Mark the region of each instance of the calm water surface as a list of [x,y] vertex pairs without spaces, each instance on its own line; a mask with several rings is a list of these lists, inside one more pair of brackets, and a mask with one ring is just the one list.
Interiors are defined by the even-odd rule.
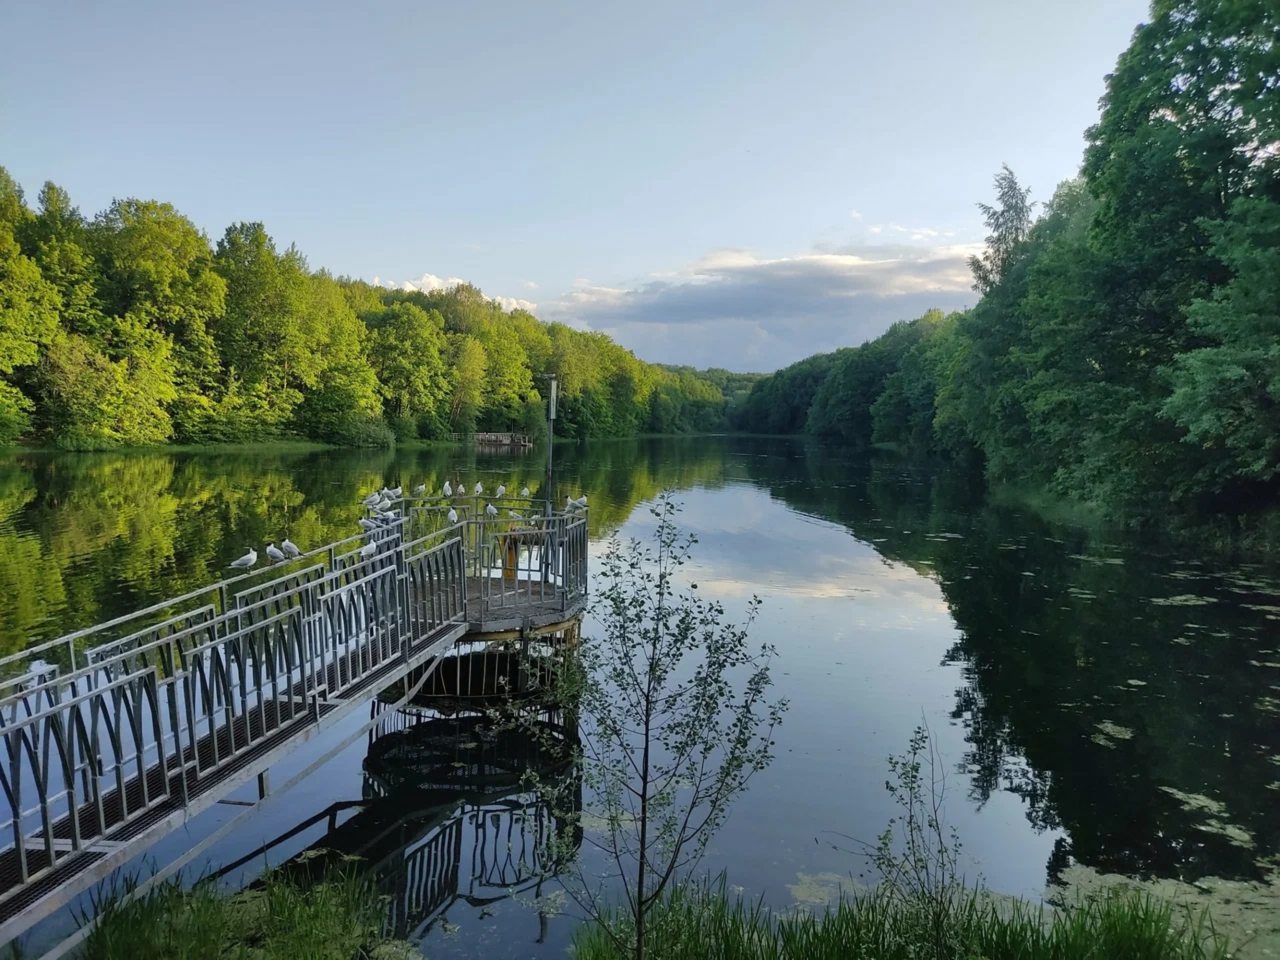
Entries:
[[[821,901],[863,869],[848,838],[873,840],[893,812],[883,787],[887,754],[902,752],[913,727],[927,722],[948,768],[947,816],[963,839],[967,870],[1001,892],[1037,897],[1078,868],[1168,881],[1259,881],[1273,875],[1280,839],[1280,575],[1276,563],[1229,563],[1043,519],[986,501],[954,481],[800,442],[702,438],[601,444],[557,450],[557,494],[588,492],[595,552],[614,534],[644,536],[651,518],[642,507],[666,486],[680,490],[683,524],[697,534],[696,573],[700,589],[738,615],[754,593],[765,601],[754,635],[777,645],[776,690],[791,701],[772,767],[755,779],[712,846],[705,867],[779,906]],[[287,536],[307,548],[351,531],[360,494],[383,485],[441,484],[446,477],[539,487],[540,455],[480,455],[460,450],[301,454],[10,455],[0,459],[0,648],[7,652],[217,579],[244,548]],[[404,828],[404,844],[452,850],[443,902],[411,923],[430,957],[562,955],[573,921],[540,918],[532,903],[555,888],[521,852],[516,834],[546,815],[535,797],[498,784],[440,828]],[[250,854],[250,862],[227,876],[229,885],[326,838],[323,820],[263,852],[254,851],[335,804],[362,798],[369,741],[358,735],[333,761],[306,774],[322,745],[304,747],[272,773],[275,784],[302,777],[216,844],[202,866],[209,870]],[[475,738],[457,725],[437,728],[415,748],[432,775],[474,764]],[[230,819],[230,807],[203,814],[151,854],[160,863]],[[350,806],[334,819],[350,832],[365,829]],[[528,761],[517,743],[482,748],[508,751],[512,769]]]

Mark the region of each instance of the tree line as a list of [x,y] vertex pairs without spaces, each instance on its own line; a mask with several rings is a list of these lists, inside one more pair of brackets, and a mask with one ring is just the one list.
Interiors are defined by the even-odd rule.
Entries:
[[215,244],[168,202],[119,199],[93,219],[82,215],[63,188],[47,182],[30,210],[19,185],[0,167],[0,444],[29,439],[74,450],[179,443],[258,442],[293,436],[344,445],[373,445],[480,430],[516,430],[537,435],[544,431],[546,374],[556,374],[560,387],[558,436],[601,437],[716,430],[725,427],[726,393],[741,394],[752,377],[647,364],[603,335],[540,321],[526,310],[506,310],[471,285],[433,292],[390,290],[312,269],[296,247],[280,250],[261,223],[233,223]]
[[970,263],[980,300],[973,309],[948,315],[932,311],[858,347],[809,358],[757,383],[734,418],[778,433],[805,432],[861,445],[882,444],[972,465],[996,482],[1038,487],[1134,517],[1241,515],[1276,504],[1280,488],[1280,8],[1267,0],[1157,0],[1108,80],[1099,121],[1089,129],[1081,175],[1061,185],[1039,212],[1007,166],[995,177],[996,202],[980,205],[989,229],[985,252]]

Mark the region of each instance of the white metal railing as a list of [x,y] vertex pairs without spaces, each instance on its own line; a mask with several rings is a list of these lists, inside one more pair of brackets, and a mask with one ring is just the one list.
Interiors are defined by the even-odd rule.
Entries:
[[156,810],[185,806],[258,748],[273,748],[318,719],[335,698],[343,698],[392,666],[406,662],[449,631],[523,613],[544,614],[567,610],[586,595],[586,512],[556,513],[539,501],[461,497],[451,501],[407,498],[380,514],[373,529],[277,563],[0,658],[0,910],[11,898],[76,855]]
[[0,660],[0,871],[0,904],[90,845],[163,805],[188,802],[189,792],[236,764],[245,753],[318,719],[326,703],[345,694],[396,661],[406,661],[443,629],[467,622],[461,538],[436,535],[405,544],[399,523],[390,525],[378,553],[364,558],[361,538],[349,538],[283,565],[220,583]]

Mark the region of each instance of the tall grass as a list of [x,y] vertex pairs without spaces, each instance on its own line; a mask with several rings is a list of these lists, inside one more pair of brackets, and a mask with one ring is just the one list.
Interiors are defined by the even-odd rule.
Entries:
[[[1021,902],[1003,903],[977,891],[956,892],[941,926],[933,905],[877,892],[844,899],[823,914],[777,914],[755,903],[728,897],[722,883],[680,886],[668,894],[651,914],[646,955],[654,960],[977,960],[1218,960],[1229,956],[1226,943],[1214,933],[1204,916],[1187,915],[1148,897],[1132,894],[1082,902],[1070,910],[1053,911]],[[619,948],[615,936],[627,943],[626,917],[612,915],[613,936],[596,924],[581,926],[575,938],[576,960],[623,960],[630,955]]]
[[305,885],[279,874],[269,873],[258,886],[230,895],[207,882],[185,890],[178,881],[161,884],[141,896],[126,900],[129,884],[96,898],[94,923],[79,955],[86,960],[280,960],[351,960],[367,956],[381,941],[383,903],[369,882],[352,870],[330,872],[321,881]]

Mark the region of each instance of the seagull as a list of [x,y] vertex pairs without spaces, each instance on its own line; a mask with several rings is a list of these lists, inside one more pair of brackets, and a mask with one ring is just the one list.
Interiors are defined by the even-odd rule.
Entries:
[[456,509],[451,508],[447,514],[447,518],[450,524],[456,524],[458,520],[458,515]]
[[508,512],[509,516],[515,520],[519,521],[523,521],[525,519],[521,514],[514,510],[509,509]]
[[287,557],[294,558],[301,556],[301,550],[290,540],[287,538],[281,542],[281,548]]
[[474,489],[474,494],[478,496],[483,494],[483,484],[478,480]]
[[421,484],[413,488],[413,495],[419,497],[424,496],[427,492],[427,488],[426,484]]
[[382,493],[376,491],[366,496],[362,501],[366,506],[370,506],[382,499]]
[[565,512],[573,512],[575,505],[575,501],[566,495]]
[[496,517],[498,513],[497,508],[491,503],[486,505],[485,511],[487,516],[491,518]]
[[248,553],[229,564],[229,567],[247,571],[256,564],[258,557],[256,550],[250,547]]
[[393,501],[402,497],[403,489],[400,485],[395,488],[385,491],[385,495]]
[[526,498],[530,498],[530,490],[527,485],[522,488],[520,493],[521,497]]
[[362,530],[367,531],[375,530],[379,526],[375,521],[364,518],[359,518],[358,523]]
[[575,507],[584,509],[587,507],[588,501],[587,495],[583,494],[579,499],[573,501]]
[[278,563],[286,559],[285,553],[278,549],[273,542],[267,545],[265,552],[272,562]]
[[27,690],[44,682],[52,674],[56,673],[56,668],[41,658],[37,658],[31,662],[24,680],[29,679],[29,683],[23,682],[22,689]]
[[359,552],[362,559],[367,560],[374,556],[377,553],[378,545],[376,541],[372,541],[363,546]]
[[495,498],[501,498],[505,495],[506,489],[505,485],[499,485],[495,492]]
[[443,486],[442,490],[444,497],[451,497],[453,494],[453,489],[449,481],[447,479]]

